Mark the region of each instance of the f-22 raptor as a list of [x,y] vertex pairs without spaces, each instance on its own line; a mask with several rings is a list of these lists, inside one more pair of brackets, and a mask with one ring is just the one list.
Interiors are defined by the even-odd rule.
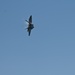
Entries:
[[34,27],[34,25],[32,23],[32,16],[31,14],[28,21],[26,20],[24,21],[28,22],[28,27],[26,28],[29,36],[30,36],[31,31]]

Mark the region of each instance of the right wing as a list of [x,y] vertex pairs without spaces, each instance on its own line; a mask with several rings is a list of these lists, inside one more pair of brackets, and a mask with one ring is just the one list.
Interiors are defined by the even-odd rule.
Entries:
[[31,30],[32,29],[28,29],[28,34],[30,37]]

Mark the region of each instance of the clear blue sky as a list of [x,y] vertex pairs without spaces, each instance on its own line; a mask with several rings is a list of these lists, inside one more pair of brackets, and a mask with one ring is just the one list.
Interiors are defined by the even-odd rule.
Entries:
[[[0,0],[0,75],[75,75],[75,0]],[[31,14],[33,17],[33,22],[35,27],[32,31],[31,36],[28,36],[28,34],[26,30],[25,29],[27,26],[25,22],[25,21]]]

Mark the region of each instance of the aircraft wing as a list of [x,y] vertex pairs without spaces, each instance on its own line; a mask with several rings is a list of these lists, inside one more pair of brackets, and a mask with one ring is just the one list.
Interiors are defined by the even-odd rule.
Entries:
[[29,18],[29,23],[32,23],[32,14]]
[[29,27],[28,29],[27,32],[28,30],[28,34],[30,37],[31,30]]
[[30,30],[28,35],[30,36],[31,30]]

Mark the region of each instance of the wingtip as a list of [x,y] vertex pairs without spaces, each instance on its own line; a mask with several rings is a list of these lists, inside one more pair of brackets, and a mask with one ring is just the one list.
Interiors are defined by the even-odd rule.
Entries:
[[30,15],[31,17],[33,16],[31,15]]

